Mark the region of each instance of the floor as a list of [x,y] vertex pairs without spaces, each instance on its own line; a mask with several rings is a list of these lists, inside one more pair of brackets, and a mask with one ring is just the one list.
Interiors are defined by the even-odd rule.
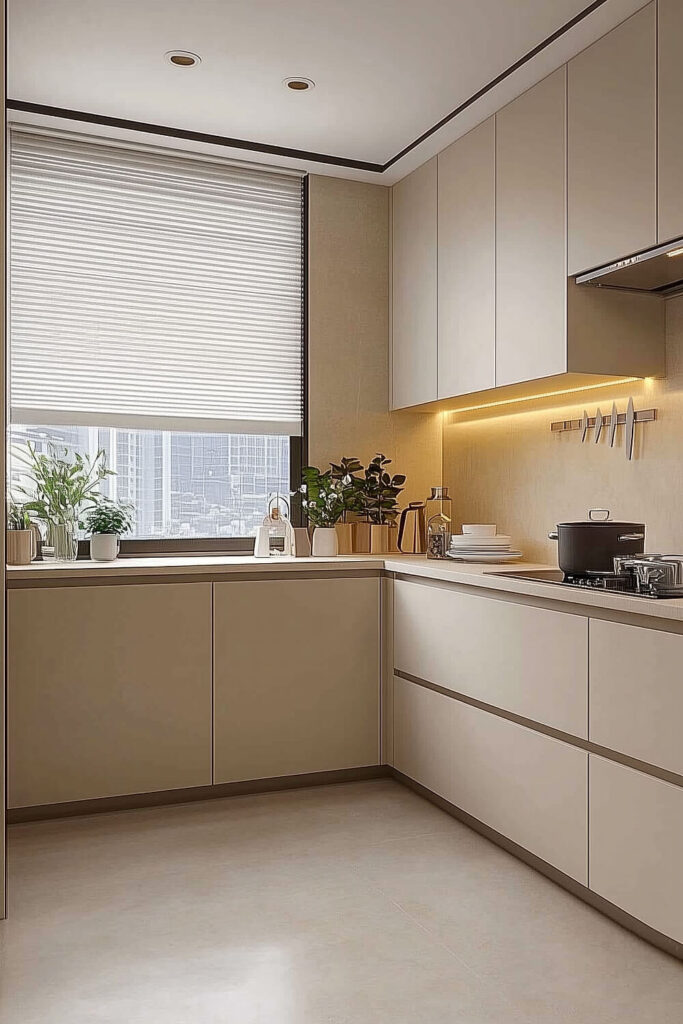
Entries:
[[0,1019],[3,1024],[378,1024],[680,1024],[683,1019],[683,966],[619,927],[394,781],[378,781],[222,800],[13,827],[10,831],[10,919],[0,926]]

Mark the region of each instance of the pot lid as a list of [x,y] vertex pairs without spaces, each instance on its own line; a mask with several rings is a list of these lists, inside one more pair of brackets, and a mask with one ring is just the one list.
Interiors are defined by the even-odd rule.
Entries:
[[576,526],[607,527],[621,529],[645,529],[644,524],[640,523],[628,522],[611,520],[609,510],[605,509],[595,508],[588,511],[588,519],[583,521],[559,523],[558,528],[561,526],[566,527]]

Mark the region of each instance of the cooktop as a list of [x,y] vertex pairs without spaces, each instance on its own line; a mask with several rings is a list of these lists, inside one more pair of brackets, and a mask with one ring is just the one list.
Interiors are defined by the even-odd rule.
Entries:
[[535,582],[541,582],[563,586],[606,591],[650,599],[670,598],[683,596],[680,589],[676,592],[657,591],[647,592],[638,589],[635,578],[630,573],[596,573],[585,575],[568,575],[557,569],[540,570],[498,571],[489,574],[502,576]]

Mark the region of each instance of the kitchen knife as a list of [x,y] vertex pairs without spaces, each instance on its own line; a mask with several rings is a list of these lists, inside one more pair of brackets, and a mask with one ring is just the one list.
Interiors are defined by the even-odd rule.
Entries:
[[596,445],[599,441],[603,425],[603,417],[600,409],[598,408],[595,419],[595,429],[594,442]]
[[610,447],[614,447],[618,417],[616,403],[613,403],[610,419],[609,435],[609,443]]
[[626,415],[625,434],[625,450],[626,458],[631,460],[633,456],[635,417],[633,399],[629,398]]
[[585,409],[581,420],[581,431],[582,429],[581,443],[585,442],[587,434],[588,426],[588,414]]

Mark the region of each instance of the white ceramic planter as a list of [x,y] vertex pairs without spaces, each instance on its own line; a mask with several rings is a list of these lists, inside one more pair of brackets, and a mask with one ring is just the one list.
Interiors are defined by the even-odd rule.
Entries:
[[312,556],[329,557],[338,555],[338,541],[336,529],[334,527],[330,528],[316,527],[313,534],[312,549]]
[[92,534],[90,541],[90,556],[92,560],[101,561],[113,561],[118,557],[120,537],[116,534]]

